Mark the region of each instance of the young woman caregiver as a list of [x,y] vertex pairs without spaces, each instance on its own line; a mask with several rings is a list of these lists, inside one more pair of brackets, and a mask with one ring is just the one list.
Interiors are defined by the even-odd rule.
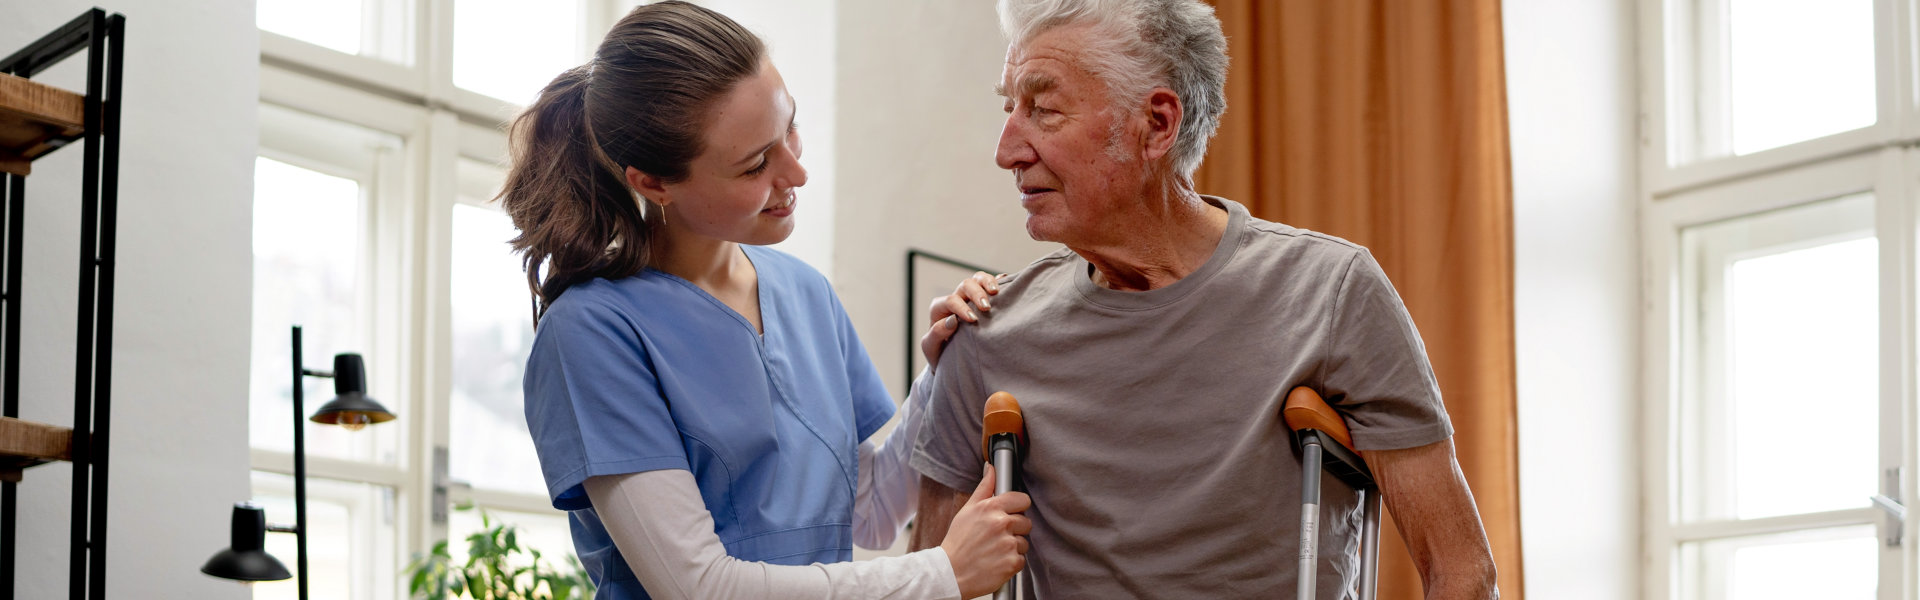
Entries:
[[[1019,493],[992,498],[989,472],[940,547],[904,556],[850,563],[852,543],[886,548],[914,508],[919,479],[905,464],[925,395],[916,382],[902,425],[877,449],[867,438],[891,418],[894,406],[826,278],[793,257],[762,246],[786,239],[794,227],[795,190],[806,182],[793,104],[760,39],[723,15],[683,2],[669,1],[638,7],[615,26],[588,63],[559,75],[512,127],[513,163],[501,201],[521,233],[515,240],[542,306],[525,377],[526,414],[554,506],[570,512],[575,548],[604,599],[969,598],[993,591],[1024,564],[1027,498]],[[966,301],[983,308],[993,280],[980,274],[934,308],[936,326],[922,342],[931,363],[956,324],[947,314],[971,316]]]

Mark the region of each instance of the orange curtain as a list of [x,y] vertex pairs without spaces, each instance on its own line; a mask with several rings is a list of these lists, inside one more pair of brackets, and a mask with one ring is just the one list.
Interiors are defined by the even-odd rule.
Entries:
[[[1195,181],[1199,191],[1241,201],[1259,217],[1340,236],[1370,248],[1402,296],[1426,344],[1453,423],[1459,461],[1477,501],[1498,569],[1503,599],[1522,598],[1518,495],[1513,314],[1512,207],[1499,0],[1212,0],[1229,40],[1228,112]],[[1386,536],[1381,555],[1381,599],[1421,598],[1420,578],[1396,533]]]

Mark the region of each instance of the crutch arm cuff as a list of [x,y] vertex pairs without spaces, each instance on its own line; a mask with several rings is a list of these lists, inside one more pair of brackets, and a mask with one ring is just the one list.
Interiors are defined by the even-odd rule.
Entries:
[[1319,430],[1350,451],[1354,448],[1350,430],[1338,412],[1325,402],[1317,392],[1306,386],[1295,387],[1289,394],[1282,412],[1283,419],[1291,430],[1296,431],[1310,429]]

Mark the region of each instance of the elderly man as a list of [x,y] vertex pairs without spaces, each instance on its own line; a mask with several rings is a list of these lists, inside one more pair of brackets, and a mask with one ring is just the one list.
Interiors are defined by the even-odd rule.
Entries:
[[[1196,194],[1191,178],[1224,109],[1225,40],[1210,7],[1197,0],[1001,0],[1001,21],[1011,40],[1000,89],[1008,115],[995,158],[1014,174],[1031,237],[1066,246],[1003,281],[989,316],[953,337],[936,374],[932,405],[911,464],[924,475],[916,546],[935,544],[983,469],[980,445],[981,404],[993,391],[1011,391],[1025,408],[1030,447],[1023,466],[1033,502],[1029,586],[1039,599],[1287,597],[1295,587],[1300,471],[1278,413],[1294,386],[1312,386],[1349,418],[1355,444],[1374,470],[1431,598],[1497,598],[1491,554],[1472,497],[1454,458],[1450,427],[1421,340],[1395,291],[1366,249],[1344,240],[1251,217],[1240,203]],[[1345,598],[1357,581],[1358,499],[1343,486],[1328,486],[1323,511],[1321,598]]]

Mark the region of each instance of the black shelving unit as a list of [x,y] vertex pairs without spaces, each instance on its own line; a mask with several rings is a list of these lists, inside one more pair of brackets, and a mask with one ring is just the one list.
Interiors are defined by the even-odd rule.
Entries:
[[[4,193],[4,282],[0,370],[5,432],[0,438],[0,466],[9,480],[0,484],[0,600],[15,596],[18,469],[50,460],[70,459],[72,466],[69,597],[75,600],[105,598],[107,525],[114,270],[125,17],[95,8],[0,61],[0,82],[29,100],[70,98],[73,93],[24,81],[83,51],[87,68],[80,127],[46,118],[48,111],[9,106],[0,94],[0,132],[26,136],[0,136],[13,145],[0,148],[0,170],[8,171]],[[21,450],[20,440],[46,439],[61,427],[18,421],[22,259],[27,174],[32,161],[76,142],[81,142],[83,169],[73,419],[66,456],[55,450]],[[60,103],[48,100],[41,108]]]

